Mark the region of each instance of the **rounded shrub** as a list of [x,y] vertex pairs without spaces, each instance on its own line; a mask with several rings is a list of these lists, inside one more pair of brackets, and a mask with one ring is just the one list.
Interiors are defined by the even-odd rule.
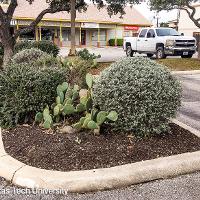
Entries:
[[167,130],[169,121],[169,118],[174,117],[181,103],[181,88],[180,84],[167,68],[147,58],[138,57],[136,58],[126,58],[113,64],[107,69],[106,69],[101,73],[94,86],[93,94],[94,98],[94,104],[102,110],[107,110],[109,111],[114,110],[119,114],[119,118],[117,122],[113,124],[115,128],[121,131],[132,131],[136,136],[141,136],[160,133]]
[[0,126],[5,127],[10,127],[15,125],[19,123],[25,123],[30,121],[34,119],[35,113],[42,110],[47,104],[50,105],[55,101],[56,91],[57,85],[64,81],[68,81],[68,70],[58,67],[44,67],[38,66],[33,67],[30,65],[24,63],[20,64],[12,64],[8,66],[2,71],[0,73]]
[[33,44],[34,44],[34,41],[24,40],[25,41],[20,41],[15,44],[14,51],[15,54],[25,49],[28,49],[35,48]]
[[38,49],[34,48],[30,49],[25,49],[18,53],[14,55],[12,59],[11,58],[11,63],[19,64],[21,63],[25,63],[34,66],[45,66],[43,65],[50,67],[61,67],[61,62],[56,58],[51,55],[48,54]]
[[30,48],[32,49],[25,49],[14,55],[11,61],[13,63],[19,64],[21,63],[25,63],[30,64],[28,63],[33,63],[40,60],[46,58],[44,57],[49,57],[51,56],[46,53],[40,50],[35,48]]

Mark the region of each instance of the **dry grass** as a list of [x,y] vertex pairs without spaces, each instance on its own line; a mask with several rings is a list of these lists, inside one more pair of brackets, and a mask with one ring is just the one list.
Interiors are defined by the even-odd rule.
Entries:
[[168,67],[172,70],[174,71],[178,71],[195,70],[200,70],[200,60],[196,59],[192,58],[194,59],[186,59],[174,58],[171,58],[167,59],[157,60],[157,62],[164,65]]
[[[166,66],[172,70],[173,71],[178,71],[195,70],[200,70],[200,60],[192,58],[193,59],[189,59],[173,58],[168,58],[170,59],[154,60],[157,62]],[[97,75],[103,70],[108,67],[113,63],[111,62],[107,62],[105,63],[98,63],[98,66],[95,68],[91,69],[90,73],[94,74],[92,75]]]

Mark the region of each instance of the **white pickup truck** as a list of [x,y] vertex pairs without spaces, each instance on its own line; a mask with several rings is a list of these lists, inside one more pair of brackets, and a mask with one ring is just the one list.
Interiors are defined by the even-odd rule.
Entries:
[[193,37],[187,37],[180,34],[175,30],[171,28],[145,28],[141,30],[138,36],[139,37],[125,37],[123,47],[126,52],[127,56],[132,57],[134,53],[138,53],[147,54],[148,57],[152,57],[155,53],[157,59],[162,59],[167,57],[168,56],[180,56],[183,58],[192,58],[193,54],[195,54],[197,50],[197,43],[195,38]]

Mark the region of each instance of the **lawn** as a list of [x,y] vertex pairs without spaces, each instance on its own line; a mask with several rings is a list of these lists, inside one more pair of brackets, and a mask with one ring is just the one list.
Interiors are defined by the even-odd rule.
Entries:
[[186,59],[174,58],[171,58],[167,59],[157,60],[157,62],[164,65],[168,67],[172,70],[174,71],[178,71],[195,70],[200,70],[200,60],[196,59]]

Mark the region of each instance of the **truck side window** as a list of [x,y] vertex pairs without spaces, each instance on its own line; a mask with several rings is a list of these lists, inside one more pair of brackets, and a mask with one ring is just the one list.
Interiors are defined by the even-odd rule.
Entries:
[[152,29],[150,29],[147,34],[147,38],[155,38],[155,31]]
[[148,29],[143,29],[140,34],[139,36],[140,38],[144,38],[146,36],[147,30]]

